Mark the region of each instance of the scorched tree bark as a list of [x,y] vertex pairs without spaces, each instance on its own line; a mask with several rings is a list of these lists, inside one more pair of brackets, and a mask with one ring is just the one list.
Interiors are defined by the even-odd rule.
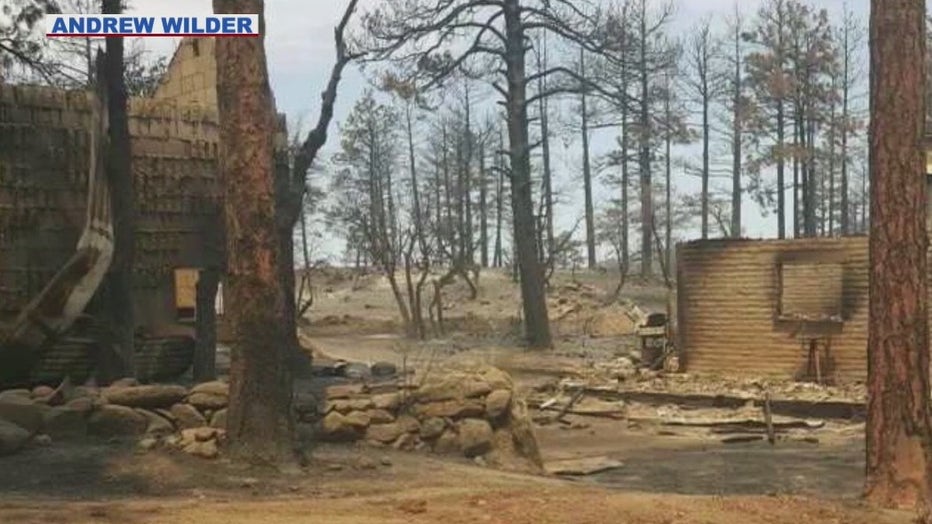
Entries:
[[264,45],[264,2],[260,0],[213,0],[215,13],[260,14],[260,34],[258,38],[218,39],[216,46],[218,107],[220,120],[221,170],[224,182],[225,214],[228,264],[226,304],[234,332],[230,373],[230,401],[227,422],[229,452],[233,457],[251,462],[274,464],[287,460],[292,449],[291,378],[287,364],[289,355],[284,323],[284,294],[279,276],[279,239],[276,233],[276,204],[274,188],[274,106],[269,84]]
[[872,0],[870,26],[871,83],[870,114],[870,279],[868,362],[868,406],[866,444],[866,493],[869,500],[883,506],[929,508],[932,470],[932,426],[929,413],[929,359],[926,281],[927,275],[926,188],[922,147],[925,109],[925,0]]

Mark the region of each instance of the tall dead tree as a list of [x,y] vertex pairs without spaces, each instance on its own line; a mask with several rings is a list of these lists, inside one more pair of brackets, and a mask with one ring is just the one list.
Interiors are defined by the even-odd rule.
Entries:
[[[539,112],[543,169],[542,174],[542,194],[545,236],[546,242],[541,242],[540,250],[543,254],[540,259],[545,262],[552,257],[555,246],[554,221],[554,205],[553,182],[550,142],[549,113],[549,101],[547,96],[540,96],[538,102],[538,112]],[[548,66],[547,33],[545,29],[542,36],[537,40],[536,53],[537,72],[547,71]],[[537,87],[537,93],[546,93],[548,89],[546,75],[542,75],[538,78]]]
[[300,349],[297,339],[297,311],[295,291],[294,230],[300,219],[307,187],[308,173],[320,150],[326,143],[337,97],[337,91],[346,65],[363,55],[350,49],[345,38],[346,28],[357,8],[358,0],[349,0],[341,19],[334,30],[334,39],[336,51],[336,59],[325,89],[321,94],[321,106],[317,122],[296,152],[290,170],[276,170],[276,201],[280,258],[279,269],[281,284],[285,294],[285,316],[287,344],[290,348],[292,365],[306,374],[310,371],[307,355]]
[[720,75],[724,85],[724,91],[727,95],[726,109],[728,114],[726,118],[729,129],[732,164],[731,215],[730,236],[742,237],[742,200],[743,148],[748,105],[745,93],[744,70],[744,19],[740,8],[736,2],[733,18],[729,22],[727,45],[729,51],[723,59],[724,65]]
[[[111,192],[115,244],[114,258],[105,288],[108,292],[108,309],[118,351],[102,364],[103,381],[107,382],[118,378],[135,376],[135,328],[133,290],[133,265],[135,249],[135,196],[132,169],[126,86],[124,76],[124,38],[106,38],[104,71],[107,93],[109,123],[108,128],[109,137],[106,170]],[[103,14],[122,14],[122,0],[103,0]]]
[[[589,137],[590,132],[587,97],[587,86],[583,86],[580,95],[580,101],[582,153],[582,169],[584,188],[586,239],[587,261],[589,269],[595,269],[597,264],[596,255],[595,216],[593,197],[592,178]],[[585,49],[580,48],[579,65],[579,75],[585,78],[587,74],[585,58]]]
[[599,28],[598,9],[590,1],[552,0],[455,0],[439,3],[428,0],[414,0],[409,2],[395,2],[377,7],[366,16],[367,46],[374,60],[390,61],[402,69],[424,89],[436,87],[454,73],[476,69],[488,71],[488,60],[498,64],[504,85],[494,80],[492,85],[503,98],[508,124],[512,212],[520,278],[526,338],[530,346],[537,348],[551,347],[552,343],[545,293],[543,268],[539,257],[532,191],[528,111],[543,98],[568,89],[562,84],[528,97],[528,86],[551,77],[580,81],[576,72],[558,65],[529,75],[525,67],[531,32],[542,30],[595,52],[604,52],[596,39]]
[[837,37],[841,64],[840,94],[841,102],[840,145],[840,229],[843,236],[850,234],[857,224],[851,219],[850,187],[849,166],[851,162],[850,141],[860,126],[852,107],[855,88],[862,73],[861,62],[858,57],[858,52],[864,41],[863,27],[846,5],[840,33]]
[[867,499],[883,506],[910,507],[921,506],[928,511],[932,498],[932,425],[930,420],[929,341],[927,314],[927,247],[925,162],[922,148],[925,126],[925,0],[872,0],[870,23],[870,94],[870,279],[868,362],[868,410],[866,427]]
[[278,233],[274,172],[275,155],[273,138],[275,134],[274,104],[268,78],[265,51],[264,0],[214,0],[214,12],[258,14],[260,18],[260,36],[256,38],[218,39],[216,45],[218,110],[220,126],[221,168],[224,189],[227,247],[227,306],[234,332],[230,378],[230,399],[227,420],[228,447],[231,457],[251,462],[275,464],[291,458],[293,421],[291,414],[292,379],[288,363],[291,349],[287,343],[285,301],[279,263],[281,246]]
[[714,73],[716,67],[715,62],[718,51],[712,34],[711,23],[706,18],[696,27],[687,46],[685,55],[689,72],[685,80],[695,104],[699,107],[701,118],[700,131],[702,147],[701,186],[701,235],[704,240],[709,237],[709,197],[710,170],[711,122],[710,118],[713,101],[718,94],[718,87]]

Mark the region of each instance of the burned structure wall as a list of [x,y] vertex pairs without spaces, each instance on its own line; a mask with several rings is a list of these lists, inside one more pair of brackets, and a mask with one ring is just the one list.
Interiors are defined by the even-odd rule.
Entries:
[[681,365],[689,372],[760,376],[844,382],[865,380],[867,372],[868,275],[868,237],[858,237],[779,240],[712,240],[688,242],[678,246],[677,346],[680,350]]
[[[44,287],[73,252],[85,220],[90,147],[91,94],[83,91],[63,91],[50,88],[0,85],[0,284],[0,315],[7,318],[15,314]],[[221,223],[222,190],[217,176],[218,132],[215,113],[197,107],[185,108],[148,99],[130,100],[130,132],[132,140],[133,171],[137,206],[137,224],[135,274],[137,319],[144,328],[157,332],[177,323],[174,283],[175,268],[196,268],[219,263],[223,260],[223,239],[217,234]]]

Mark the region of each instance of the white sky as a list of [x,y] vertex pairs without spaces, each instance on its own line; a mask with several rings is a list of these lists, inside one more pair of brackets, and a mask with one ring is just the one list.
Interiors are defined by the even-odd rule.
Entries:
[[[328,78],[334,57],[333,30],[348,0],[268,0],[266,4],[266,43],[271,81],[279,111],[286,113],[292,126],[300,120],[306,125],[317,119],[319,94]],[[566,148],[561,140],[555,140],[553,146],[556,190],[566,192],[565,201],[556,210],[558,228],[570,228],[582,213],[582,184],[578,182],[580,158],[578,140],[573,141]],[[735,0],[676,0],[677,12],[671,31],[673,35],[684,35],[694,23],[707,16],[716,24],[734,11]],[[365,79],[354,67],[344,75],[337,101],[334,123],[324,155],[329,156],[339,143],[339,125],[367,85]],[[132,12],[142,14],[165,15],[206,15],[212,12],[211,0],[131,0]],[[746,237],[776,236],[776,219],[772,214],[764,219],[757,206],[746,198],[743,208]],[[593,138],[593,159],[608,150],[613,143],[615,131],[608,130]],[[170,54],[178,42],[173,39],[147,39],[146,46],[154,52]],[[810,6],[827,8],[838,21],[846,0],[811,0]],[[674,174],[678,191],[699,191],[699,183],[694,177],[683,177],[682,172]],[[868,0],[847,0],[848,7],[866,23],[869,6]],[[339,256],[343,243],[326,235],[321,255]],[[763,2],[759,0],[737,0],[743,11],[750,17]],[[379,2],[388,0],[362,0],[361,9]],[[600,203],[599,195],[607,195],[607,190],[596,188],[596,206]],[[686,237],[698,237],[698,231],[691,231]],[[787,201],[791,204],[793,195],[789,191]]]

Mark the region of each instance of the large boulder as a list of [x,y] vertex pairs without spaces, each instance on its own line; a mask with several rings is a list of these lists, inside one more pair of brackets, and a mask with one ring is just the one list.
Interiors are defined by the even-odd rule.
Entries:
[[173,385],[145,385],[143,386],[129,386],[125,387],[113,386],[102,390],[102,396],[111,404],[135,408],[153,409],[158,408],[167,408],[184,399],[188,392],[183,386]]
[[147,421],[146,434],[155,437],[163,437],[174,433],[175,429],[171,421],[154,412],[142,409],[137,409],[136,412],[145,417]]
[[375,408],[392,411],[398,408],[401,403],[401,395],[396,392],[391,393],[386,393],[372,396],[372,402]]
[[356,440],[360,436],[362,428],[347,417],[337,411],[332,411],[323,418],[321,423],[322,437],[327,440],[334,441],[349,441]]
[[25,446],[32,436],[29,431],[13,423],[0,419],[0,456],[8,455],[16,452]]
[[510,377],[499,369],[485,365],[469,368],[449,368],[433,371],[424,378],[424,382],[414,395],[418,400],[424,402],[434,402],[452,400],[473,399],[484,396],[497,389],[513,389],[513,384]]
[[222,429],[226,429],[227,413],[227,409],[225,408],[215,412],[212,416],[210,422],[210,427]]
[[87,424],[86,413],[66,406],[52,408],[44,414],[43,432],[55,440],[62,440],[85,437],[87,433]]
[[208,425],[204,416],[195,408],[189,404],[179,403],[172,406],[169,412],[179,429],[184,429],[200,427]]
[[427,440],[431,440],[440,436],[446,428],[446,423],[444,419],[439,417],[430,417],[425,420],[421,426],[420,431],[420,438]]
[[474,419],[464,419],[458,425],[458,442],[460,450],[469,458],[485,454],[492,449],[492,445],[493,431],[490,425],[486,420]]
[[44,413],[51,409],[47,406],[35,403],[27,397],[10,395],[4,398],[0,399],[0,419],[14,424],[28,431],[31,436],[41,431],[43,427],[43,417]]
[[227,407],[229,400],[229,384],[221,381],[214,381],[200,384],[192,388],[190,393],[187,398],[187,403],[192,405],[200,410],[218,410]]
[[149,422],[147,418],[132,408],[119,405],[109,404],[100,407],[88,418],[88,432],[94,436],[105,437],[138,436],[145,433]]
[[365,434],[366,440],[386,444],[392,443],[405,432],[403,427],[397,423],[389,423],[385,424],[373,424],[368,427]]
[[497,419],[501,417],[510,410],[512,396],[512,392],[510,390],[500,389],[492,392],[486,397],[485,406],[487,416],[491,419]]
[[485,407],[481,401],[472,399],[465,400],[451,400],[436,402],[425,403],[416,405],[414,409],[416,414],[420,417],[442,417],[456,419],[483,416],[485,412]]

